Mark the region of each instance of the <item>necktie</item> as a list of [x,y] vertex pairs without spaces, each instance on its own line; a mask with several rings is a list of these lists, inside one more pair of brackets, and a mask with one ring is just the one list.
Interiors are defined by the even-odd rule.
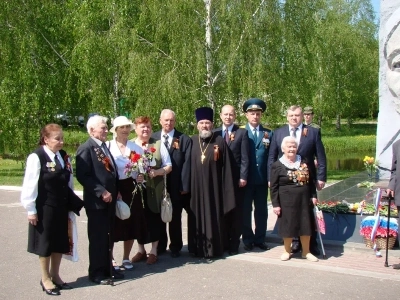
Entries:
[[254,141],[257,141],[257,129],[255,128],[253,128],[253,137]]
[[62,169],[62,167],[60,162],[58,158],[58,155],[55,155],[54,159],[55,163],[56,164],[55,169],[60,170]]
[[164,143],[167,149],[169,149],[169,140],[168,142],[169,136],[166,134],[163,135],[164,139]]
[[229,143],[230,140],[229,135],[228,128],[226,128],[225,131],[225,139],[226,143]]
[[296,139],[297,135],[296,137],[296,132],[298,128],[293,128],[291,129],[292,133],[292,137]]

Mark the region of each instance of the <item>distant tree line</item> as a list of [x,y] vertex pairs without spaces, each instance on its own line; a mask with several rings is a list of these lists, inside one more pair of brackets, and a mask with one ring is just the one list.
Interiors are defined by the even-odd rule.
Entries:
[[[233,104],[239,111],[244,100],[250,97],[259,97],[266,101],[268,109],[264,123],[274,124],[282,120],[285,108],[290,104],[313,105],[320,120],[336,118],[340,127],[340,120],[345,119],[350,123],[354,118],[363,117],[367,118],[376,115],[378,104],[378,45],[376,20],[369,0],[196,0],[192,1],[130,0],[109,1],[101,0],[86,1],[82,0],[2,0],[0,6],[0,152],[4,150],[28,153],[37,141],[39,127],[54,120],[56,114],[66,111],[75,116],[96,112],[111,117],[128,112],[131,116],[150,115],[155,122],[163,108],[172,108],[177,114],[177,127],[186,130],[194,121],[194,109],[201,106],[211,106],[218,111],[223,104]],[[244,122],[243,115],[238,120]]]

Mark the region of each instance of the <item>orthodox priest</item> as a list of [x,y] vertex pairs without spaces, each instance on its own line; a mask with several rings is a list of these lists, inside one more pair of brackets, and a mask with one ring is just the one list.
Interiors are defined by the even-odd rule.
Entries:
[[213,133],[213,110],[208,107],[200,107],[195,112],[199,134],[192,137],[193,143],[191,157],[191,202],[190,206],[195,219],[192,223],[196,226],[194,239],[195,251],[194,255],[208,258],[223,256],[224,248],[223,243],[224,231],[224,227],[223,217],[235,207],[235,184],[232,174],[233,173],[226,142],[221,136]]

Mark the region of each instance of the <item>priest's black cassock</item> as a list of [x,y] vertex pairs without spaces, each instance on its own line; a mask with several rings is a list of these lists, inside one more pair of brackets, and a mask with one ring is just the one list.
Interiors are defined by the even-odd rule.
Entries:
[[235,190],[231,163],[229,158],[228,147],[226,143],[222,137],[213,134],[210,138],[204,139],[199,138],[199,134],[192,137],[193,143],[191,157],[191,201],[190,205],[194,215],[196,227],[195,246],[196,244],[195,255],[205,257],[215,257],[222,256],[224,251],[223,240],[224,232],[223,223],[223,216],[235,207]]

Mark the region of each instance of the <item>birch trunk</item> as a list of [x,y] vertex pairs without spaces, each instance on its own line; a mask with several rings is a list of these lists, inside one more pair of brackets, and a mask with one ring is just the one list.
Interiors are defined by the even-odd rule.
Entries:
[[213,68],[212,45],[212,41],[211,18],[211,4],[212,0],[204,0],[207,15],[205,24],[206,24],[205,42],[206,70],[207,73],[206,76],[207,99],[212,109],[216,108],[215,107],[215,102],[213,90]]

